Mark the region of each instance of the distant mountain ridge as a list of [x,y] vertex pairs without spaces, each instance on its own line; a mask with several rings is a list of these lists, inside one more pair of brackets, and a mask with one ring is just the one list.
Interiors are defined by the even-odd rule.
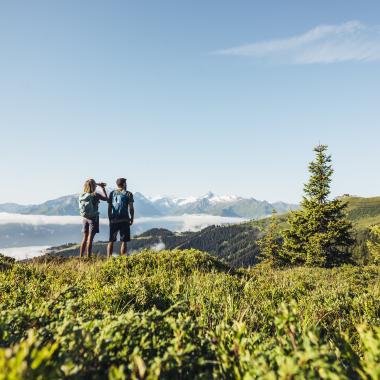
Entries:
[[78,215],[78,195],[68,195],[51,200],[50,200],[40,204],[30,205],[21,205],[14,203],[8,203],[0,204],[0,212],[15,213],[19,214],[34,215],[58,215],[62,216],[69,215]]
[[234,217],[251,218],[260,218],[270,215],[274,209],[279,213],[283,213],[297,208],[297,205],[282,202],[270,203],[266,201],[260,201],[253,198],[245,198],[234,195],[229,195],[219,196],[209,191],[207,194],[198,198],[193,197],[185,198],[173,198],[169,197],[151,198],[150,200],[155,207],[164,215],[202,214]]
[[[171,216],[190,214],[205,214],[217,216],[236,217],[255,219],[264,217],[270,215],[274,209],[279,213],[284,213],[297,208],[297,205],[280,202],[272,203],[265,201],[260,201],[253,198],[245,198],[234,195],[230,195],[218,196],[211,192],[201,197],[176,198],[172,197],[147,197],[137,191],[134,195],[136,211],[136,217],[148,217]],[[32,215],[78,215],[78,195],[68,195],[36,205],[21,205],[14,203],[10,203],[0,204],[0,212],[14,213]],[[107,205],[101,201],[100,211],[102,217],[107,217]]]

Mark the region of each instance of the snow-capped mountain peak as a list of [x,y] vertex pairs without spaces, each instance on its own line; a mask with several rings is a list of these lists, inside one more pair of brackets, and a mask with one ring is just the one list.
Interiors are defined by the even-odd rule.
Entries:
[[180,198],[174,198],[173,201],[176,205],[181,206],[182,206],[193,203],[197,201],[197,198],[192,196],[188,196],[190,197]]
[[244,198],[242,198],[235,195],[217,195],[210,191],[203,196],[197,197],[193,196],[183,197],[159,196],[148,196],[147,198],[153,203],[159,204],[163,206],[167,206],[168,207],[173,205],[180,206],[191,205],[189,204],[195,203],[206,200],[210,202],[211,204],[235,202]]
[[152,203],[157,204],[168,207],[173,206],[181,206],[192,203],[197,201],[197,198],[192,196],[187,197],[183,198],[181,197],[161,196],[148,196],[147,199],[149,199]]
[[228,203],[235,202],[243,198],[241,198],[235,195],[224,195],[220,196],[214,195],[213,196],[212,198],[209,198],[210,202],[215,204],[218,203]]

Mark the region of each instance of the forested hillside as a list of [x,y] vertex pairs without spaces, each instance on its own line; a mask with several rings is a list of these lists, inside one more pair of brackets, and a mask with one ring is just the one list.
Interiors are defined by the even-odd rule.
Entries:
[[369,198],[359,197],[348,197],[350,196],[341,198],[348,203],[348,217],[354,224],[358,228],[368,228],[368,226],[375,224],[380,224],[380,197],[373,197]]
[[[241,266],[248,266],[257,263],[257,240],[261,234],[260,229],[249,223],[226,226],[211,226],[197,232],[174,233],[165,229],[152,229],[134,238],[128,245],[129,252],[135,252],[144,249],[152,249],[157,250],[164,249],[188,249],[192,248],[201,250],[209,253],[236,267]],[[48,255],[65,257],[74,256],[78,254],[79,245],[71,244],[65,246],[55,247],[51,249]],[[94,246],[94,250],[95,254],[106,255],[107,242],[97,242]],[[119,250],[119,245],[115,243],[115,250]]]

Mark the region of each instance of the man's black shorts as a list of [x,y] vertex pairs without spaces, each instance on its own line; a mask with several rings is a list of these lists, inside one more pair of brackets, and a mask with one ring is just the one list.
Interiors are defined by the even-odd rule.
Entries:
[[130,225],[129,221],[124,221],[122,222],[118,222],[110,223],[110,232],[109,241],[115,242],[117,240],[117,236],[120,231],[120,241],[127,242],[131,241],[130,240]]

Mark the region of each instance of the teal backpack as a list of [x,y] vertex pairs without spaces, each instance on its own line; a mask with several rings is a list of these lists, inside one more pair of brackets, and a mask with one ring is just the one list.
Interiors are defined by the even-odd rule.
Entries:
[[99,214],[96,206],[94,205],[96,204],[95,195],[90,193],[82,193],[79,197],[79,207],[80,215],[85,218],[91,219],[96,218]]

